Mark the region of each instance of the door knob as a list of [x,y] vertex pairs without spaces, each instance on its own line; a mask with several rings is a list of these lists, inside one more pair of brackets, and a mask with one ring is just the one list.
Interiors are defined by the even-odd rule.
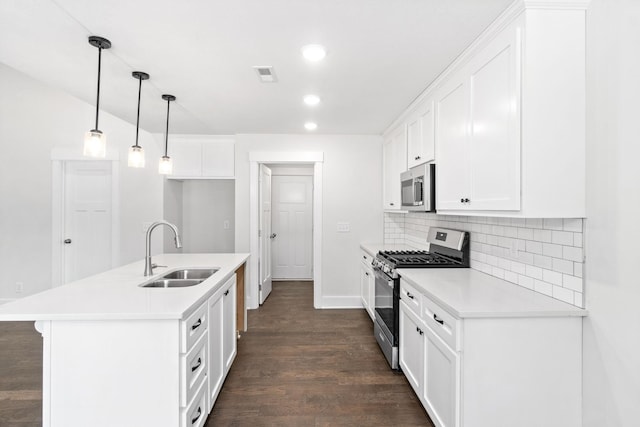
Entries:
[[277,235],[276,233],[272,233],[270,236],[271,239],[274,239]]
[[67,244],[71,244],[72,242],[72,240],[68,238],[64,240],[64,243]]

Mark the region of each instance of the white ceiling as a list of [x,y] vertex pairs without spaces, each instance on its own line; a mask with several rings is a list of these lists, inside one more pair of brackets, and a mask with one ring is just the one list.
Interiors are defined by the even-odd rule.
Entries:
[[[318,123],[317,134],[380,134],[425,87],[510,4],[512,0],[102,0],[0,0],[0,62],[95,105],[98,50],[87,43],[88,35],[104,36],[112,42],[112,48],[103,52],[101,108],[135,125],[138,81],[130,76],[133,70],[148,72],[152,79],[143,82],[141,127],[152,132],[164,132],[167,104],[160,98],[163,93],[174,94],[178,100],[171,105],[170,132],[199,134],[274,133],[304,133],[303,123],[310,119]],[[328,55],[321,63],[308,63],[301,57],[300,48],[309,42],[326,45]],[[272,65],[278,78],[278,83],[261,83],[253,69],[254,65]],[[316,93],[323,99],[320,105],[312,109],[303,104],[302,97],[308,93]]]

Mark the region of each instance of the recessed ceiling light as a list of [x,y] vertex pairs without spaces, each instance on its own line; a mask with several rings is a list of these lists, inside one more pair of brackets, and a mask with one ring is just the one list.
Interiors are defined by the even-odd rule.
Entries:
[[306,122],[304,125],[305,129],[309,131],[312,131],[317,129],[317,124],[313,122]]
[[305,58],[310,61],[315,62],[322,60],[326,55],[326,51],[324,47],[320,45],[316,44],[312,44],[302,47],[302,53]]
[[317,95],[311,94],[307,94],[303,99],[305,104],[309,106],[315,106],[319,104],[320,100],[320,99]]

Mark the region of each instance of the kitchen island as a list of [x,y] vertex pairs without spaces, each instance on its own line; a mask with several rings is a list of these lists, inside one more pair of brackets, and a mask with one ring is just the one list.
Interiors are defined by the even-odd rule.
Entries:
[[[237,329],[244,329],[246,314],[243,297],[235,298],[243,293],[244,266],[249,254],[165,254],[154,256],[154,262],[168,267],[156,267],[153,276],[143,277],[144,263],[140,261],[3,305],[0,309],[0,321],[36,321],[36,327],[43,335],[43,426],[200,426],[204,424],[236,354]],[[145,288],[140,285],[174,270],[186,268],[217,268],[216,272],[201,283],[191,287],[169,288]]]

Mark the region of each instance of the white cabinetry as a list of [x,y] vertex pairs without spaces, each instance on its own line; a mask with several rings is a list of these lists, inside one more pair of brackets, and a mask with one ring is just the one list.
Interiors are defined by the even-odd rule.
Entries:
[[435,139],[434,104],[433,100],[429,99],[417,107],[409,116],[406,122],[407,142],[407,167],[410,168],[435,159]]
[[360,275],[360,291],[362,304],[373,321],[375,319],[375,304],[374,300],[375,284],[375,277],[371,265],[372,257],[366,251],[362,250],[361,252]]
[[235,170],[235,143],[233,138],[226,137],[180,135],[172,137],[169,154],[174,163],[174,172],[167,178],[176,179],[229,179],[234,178]]
[[520,26],[514,25],[504,31],[474,56],[466,66],[453,75],[437,94],[438,118],[438,153],[437,206],[439,210],[455,209],[466,210],[520,210],[520,112],[519,103],[520,79],[518,74],[521,55]]
[[237,352],[236,319],[236,276],[234,275],[208,300],[209,320],[209,368],[208,399],[209,409],[212,409],[220,390]]
[[436,427],[484,427],[505,426],[536,427],[542,425],[552,427],[579,427],[581,423],[581,317],[537,317],[536,313],[521,317],[512,315],[493,317],[487,312],[478,317],[459,319],[423,293],[419,293],[414,285],[401,278],[399,363],[408,380]]
[[585,3],[573,2],[556,6],[547,1],[544,8],[537,8],[534,1],[518,14],[512,9],[523,6],[515,5],[460,58],[443,77],[434,90],[436,95],[437,209],[443,214],[462,213],[482,215],[491,210],[492,215],[534,217],[585,217]]
[[400,174],[407,170],[407,150],[405,126],[403,125],[392,131],[383,143],[383,209],[388,210],[401,210],[401,205],[400,190],[401,186],[400,179]]

